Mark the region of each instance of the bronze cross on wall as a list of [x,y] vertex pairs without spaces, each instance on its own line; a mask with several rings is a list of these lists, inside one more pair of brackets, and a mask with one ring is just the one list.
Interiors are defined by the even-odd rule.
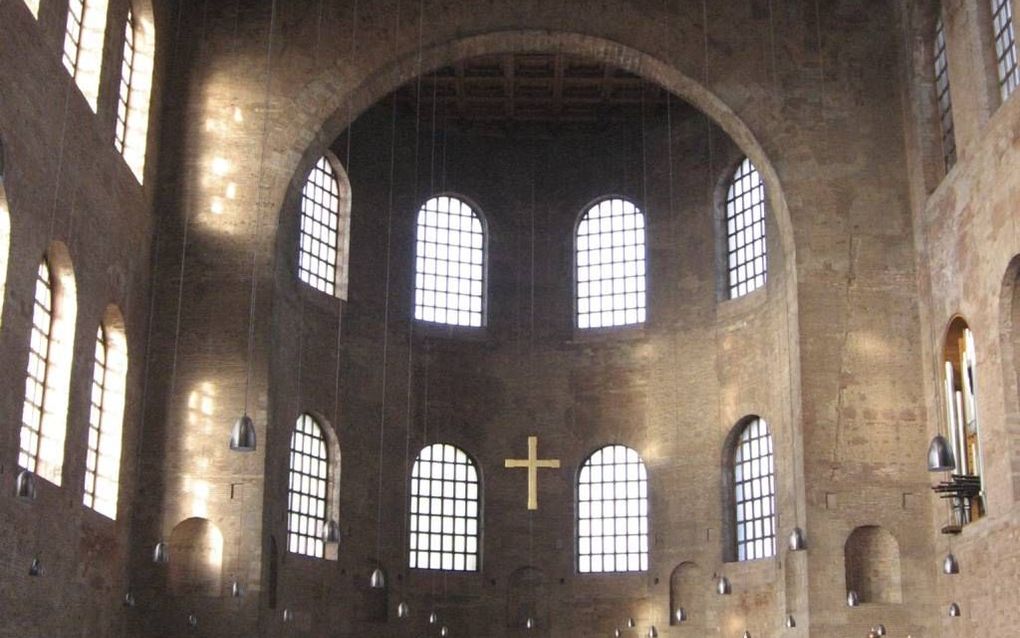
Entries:
[[505,459],[505,468],[526,468],[528,472],[528,493],[527,510],[538,510],[537,485],[538,476],[537,469],[542,468],[560,468],[560,461],[556,459],[538,459],[537,451],[538,441],[537,436],[528,436],[528,459]]

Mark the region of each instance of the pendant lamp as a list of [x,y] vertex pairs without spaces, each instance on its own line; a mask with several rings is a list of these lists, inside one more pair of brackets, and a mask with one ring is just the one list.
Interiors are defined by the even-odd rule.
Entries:
[[243,596],[243,590],[240,584],[237,580],[234,580],[231,585],[231,597],[238,598]]
[[283,610],[282,617],[283,622],[288,623],[293,621],[294,613],[288,608]]
[[533,618],[529,616],[526,620],[525,625],[525,629],[529,630],[533,629],[535,625],[535,622]]
[[31,501],[36,499],[36,483],[34,474],[27,470],[23,470],[16,476],[16,494],[19,499],[25,501]]
[[636,623],[632,616],[627,619],[626,626],[629,628],[634,628],[636,625]]
[[677,623],[683,623],[687,621],[688,617],[686,612],[683,607],[678,607],[674,613],[674,617]]
[[188,615],[187,621],[190,628],[195,628],[198,624],[198,618],[196,614],[193,613]]
[[153,562],[159,564],[166,564],[169,560],[169,548],[167,543],[161,540],[155,546],[153,552]]
[[716,590],[719,595],[731,595],[731,586],[729,581],[727,577],[723,576],[719,576],[716,585]]
[[30,565],[28,572],[29,576],[33,576],[34,577],[42,575],[43,570],[41,562],[38,557],[34,557]]
[[436,624],[438,617],[436,611],[431,611],[428,618],[428,623],[431,624]]
[[806,544],[804,532],[800,527],[795,527],[791,532],[788,539],[788,546],[790,551],[801,551],[806,548]]
[[130,607],[132,608],[136,606],[136,600],[134,594],[129,591],[125,593],[123,600],[124,607]]
[[943,562],[943,572],[948,575],[954,575],[959,573],[959,565],[957,560],[952,553],[948,553]]
[[621,638],[622,636],[622,630],[618,628],[615,628],[613,634],[614,638]]
[[401,601],[398,605],[397,610],[397,614],[398,618],[403,619],[409,617],[410,613],[409,605],[405,602]]
[[936,434],[931,441],[928,451],[928,472],[944,472],[953,470],[956,466],[954,454],[952,449],[945,437],[940,434]]
[[370,579],[370,587],[374,589],[382,589],[386,587],[386,582],[384,572],[378,567],[373,570]]
[[793,615],[791,614],[786,617],[785,626],[788,628],[796,628],[796,621]]
[[448,635],[449,631],[447,627],[443,626],[440,630],[440,636],[445,637]]
[[854,590],[850,590],[847,594],[847,605],[850,607],[857,607],[860,601],[858,593]]
[[654,625],[649,628],[647,635],[647,638],[658,638],[658,633],[656,628]]
[[331,519],[324,524],[322,532],[322,539],[325,544],[338,544],[340,541],[340,531],[338,521]]
[[747,630],[745,630],[742,635],[742,638],[751,638],[751,633]]
[[872,630],[876,635],[876,636],[881,637],[886,636],[887,631],[885,625],[880,623],[873,627]]
[[961,616],[961,610],[959,606],[956,602],[952,602],[949,607],[948,613],[950,617],[957,617]]
[[231,451],[240,452],[254,452],[257,446],[256,439],[256,431],[255,426],[251,418],[245,414],[236,420],[232,429],[229,444]]

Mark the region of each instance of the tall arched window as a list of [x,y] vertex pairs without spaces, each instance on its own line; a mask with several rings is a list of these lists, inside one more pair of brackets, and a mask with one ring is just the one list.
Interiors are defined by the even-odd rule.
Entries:
[[[976,351],[974,335],[962,318],[958,317],[950,324],[944,348],[944,377],[948,427],[956,465],[954,474],[980,479],[982,474],[982,461],[980,444],[979,407],[976,391]],[[963,525],[984,515],[984,503],[981,495],[977,494],[971,498],[953,500],[953,509],[957,524]]]
[[1005,101],[1011,94],[1020,82],[1020,71],[1018,67],[1014,31],[1011,0],[991,0],[992,22],[996,60],[1001,99]]
[[934,64],[935,84],[941,131],[942,148],[946,172],[956,163],[956,148],[948,69],[948,61],[943,18],[940,12],[935,28],[934,51]]
[[115,146],[122,155],[140,183],[143,181],[148,128],[154,49],[154,36],[150,5],[142,0],[135,0],[135,4],[129,6],[125,19],[120,78],[118,92],[117,118],[114,141]]
[[745,158],[739,165],[734,173],[729,185],[726,202],[726,248],[729,296],[736,299],[765,285],[767,274],[767,254],[765,216],[765,188],[758,171],[749,159]]
[[83,501],[85,505],[112,519],[116,519],[118,497],[127,368],[127,349],[122,316],[116,306],[110,306],[97,330],[92,389]]
[[74,283],[69,258],[62,244],[54,243],[37,270],[21,430],[18,465],[57,485],[61,485],[74,327],[76,310]]
[[423,448],[414,462],[411,479],[409,563],[410,568],[456,571],[478,571],[480,561],[480,483],[476,464],[464,451],[452,445],[436,443]]
[[328,518],[329,481],[329,446],[320,424],[310,415],[302,414],[297,421],[291,437],[288,492],[288,548],[290,552],[318,558],[325,557],[325,545],[323,533]]
[[92,109],[96,111],[99,88],[106,22],[107,0],[69,0],[66,23],[63,53],[63,64],[75,80]]
[[432,197],[422,205],[417,218],[416,245],[415,318],[422,321],[459,326],[479,327],[483,325],[485,314],[485,228],[480,214],[466,202],[451,196]]
[[0,325],[2,325],[2,316],[6,292],[6,283],[10,243],[10,217],[5,186],[4,146],[0,139]]
[[610,445],[596,451],[583,463],[578,479],[578,568],[581,573],[644,571],[648,569],[649,502],[647,469],[639,454],[633,449],[620,445]]
[[317,162],[309,174],[302,192],[299,258],[298,271],[300,279],[320,291],[345,299],[347,295],[347,251],[349,240],[348,230],[350,211],[350,188],[345,175],[339,167],[339,163],[324,155]]
[[739,435],[732,443],[734,537],[737,560],[744,561],[774,556],[776,552],[776,526],[774,462],[772,437],[767,422],[759,417],[749,417],[739,428]]
[[577,327],[583,329],[608,327],[644,323],[646,316],[646,243],[644,214],[631,202],[620,198],[604,199],[590,207],[582,216],[577,226],[575,240],[576,256],[576,305]]

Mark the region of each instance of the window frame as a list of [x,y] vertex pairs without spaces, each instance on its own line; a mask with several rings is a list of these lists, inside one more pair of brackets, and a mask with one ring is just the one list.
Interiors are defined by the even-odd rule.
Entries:
[[[772,559],[777,559],[779,554],[778,507],[778,478],[776,468],[776,453],[775,438],[770,422],[756,413],[740,419],[735,426],[727,442],[726,451],[728,462],[723,464],[728,474],[728,480],[723,482],[729,498],[726,503],[729,522],[729,549],[727,553],[728,561],[741,563]],[[748,539],[740,540],[738,526],[745,523],[767,520],[767,515],[742,519],[737,508],[746,503],[753,503],[771,496],[771,527],[772,553],[760,556],[741,557],[741,546],[748,544]],[[770,473],[753,476],[750,480],[769,478],[771,482],[771,494],[755,498],[737,499],[736,490],[739,484],[735,476],[738,466],[762,460],[770,457],[771,469]],[[766,428],[770,449],[768,454],[752,457],[744,461],[737,462],[745,434],[756,422],[760,422]],[[750,541],[767,540],[768,536],[750,538]],[[746,484],[748,479],[740,482]]]
[[[308,290],[307,294],[318,297],[347,301],[349,294],[350,233],[352,206],[352,189],[348,175],[341,162],[329,149],[315,159],[311,166],[305,173],[298,193],[297,216],[297,225],[294,243],[296,260],[294,274],[300,287]],[[306,199],[305,192],[320,162],[325,162],[332,174],[333,183],[337,191],[337,207],[335,211],[330,211],[336,220],[335,236],[337,241],[331,247],[334,252],[335,260],[331,265],[333,269],[332,291],[324,290],[306,279],[303,274],[302,258],[305,254],[303,240],[306,235],[303,224],[306,217],[315,221],[313,216],[306,215],[304,208]],[[309,234],[313,242],[325,243]],[[326,262],[308,252],[312,259]],[[316,279],[324,279],[316,275],[310,275]],[[322,206],[320,202],[315,202],[315,206]]]
[[[718,192],[718,235],[720,278],[720,293],[721,301],[732,301],[752,297],[754,293],[768,289],[770,260],[769,255],[769,240],[768,223],[770,210],[767,185],[763,175],[748,155],[742,152],[739,158],[731,164],[723,176]],[[762,273],[763,280],[761,284],[738,295],[734,291],[735,286],[731,277],[730,258],[732,252],[729,246],[729,234],[731,192],[746,161],[757,175],[762,193],[761,203],[762,211],[761,215],[763,250],[760,256],[764,259],[764,267]],[[754,281],[757,276],[753,276],[735,285],[747,284]],[[758,257],[754,257],[736,266],[753,264]],[[755,240],[737,248],[735,250],[752,246]],[[744,209],[734,215],[746,214],[752,209]],[[746,224],[741,230],[752,227]]]
[[952,90],[949,65],[948,42],[945,26],[945,13],[940,6],[937,11],[933,31],[933,36],[931,48],[935,98],[935,109],[937,118],[944,172],[948,174],[958,159],[958,146],[956,140],[956,129],[953,111]]
[[[338,495],[335,480],[337,453],[333,446],[324,421],[310,412],[303,412],[295,419],[290,431],[287,452],[288,452],[285,512],[286,552],[291,555],[314,560],[324,560],[333,558],[323,537],[324,527],[335,513],[333,504]],[[295,441],[301,423],[307,420],[315,428],[322,443],[323,454],[321,458],[295,449]],[[311,480],[324,482],[324,493],[321,498],[304,491],[297,490],[292,487],[292,478],[296,474],[300,477],[308,476]],[[292,496],[307,497],[323,504],[323,516],[319,518],[303,512],[299,509],[292,509]],[[323,475],[317,476],[295,469],[294,458],[295,454],[307,457],[323,463],[325,471]],[[294,515],[314,521],[318,527],[311,533],[297,531],[291,529],[291,518]],[[296,536],[299,548],[301,539],[305,541],[305,552],[298,549],[292,549],[292,536]],[[309,542],[314,549],[311,554],[308,550]],[[300,432],[305,436],[312,437],[307,432]]]
[[[652,317],[650,299],[652,275],[652,258],[649,246],[649,215],[636,198],[614,192],[596,197],[583,206],[574,221],[571,240],[572,315],[571,322],[575,335],[601,335],[632,331],[641,332],[649,325]],[[589,213],[603,202],[620,200],[633,206],[636,212],[642,218],[644,235],[642,244],[644,249],[644,291],[644,304],[637,309],[644,310],[644,318],[640,321],[607,326],[580,327],[579,265],[578,260],[579,250],[578,245],[580,225],[587,217]],[[594,298],[588,295],[588,299]]]
[[[405,561],[408,569],[425,573],[468,574],[481,574],[484,569],[484,539],[485,501],[484,478],[481,465],[476,458],[460,445],[446,441],[437,441],[422,446],[414,457],[407,476],[407,499],[406,507],[407,517]],[[420,480],[415,471],[424,450],[442,446],[449,448],[464,455],[468,466],[473,467],[477,486],[476,502],[475,565],[474,569],[462,569],[413,565],[411,560],[412,554],[424,551],[431,562],[431,555],[438,554],[441,562],[445,554],[457,555],[457,550],[433,549],[420,550],[411,543],[411,535],[421,533],[413,524],[415,516],[422,516],[414,507],[415,499],[423,496],[414,490],[414,480]],[[439,532],[440,539],[458,534],[454,532]],[[468,539],[470,535],[465,532],[463,536]],[[439,479],[444,484],[448,479]],[[465,497],[464,502],[470,502],[469,498]],[[462,552],[464,556],[469,556],[468,552]],[[455,477],[451,482],[458,483]],[[424,498],[433,498],[431,494]],[[464,519],[470,520],[465,514]],[[427,516],[433,516],[430,511]],[[448,498],[443,495],[440,499]],[[454,496],[454,500],[461,500]]]
[[[86,469],[84,477],[82,501],[84,506],[112,520],[117,520],[121,484],[120,477],[123,459],[124,424],[127,388],[127,378],[130,361],[125,326],[119,308],[111,304],[107,309],[97,328],[96,353],[103,346],[103,378],[99,405],[96,404],[96,374],[99,364],[98,357],[93,357],[93,371],[90,398],[90,413],[86,446]],[[104,479],[112,484],[114,491],[112,497],[97,495],[98,489]],[[93,429],[96,433],[94,449],[92,443]],[[89,458],[94,453],[94,468]],[[102,506],[105,501],[112,509]],[[95,422],[98,410],[98,423]]]
[[[585,455],[577,470],[574,481],[574,569],[576,574],[585,577],[622,577],[646,574],[651,570],[653,519],[651,472],[642,455],[634,447],[618,442],[598,446]],[[581,567],[582,554],[581,549],[581,480],[582,474],[596,453],[611,448],[622,448],[635,453],[640,467],[645,471],[644,483],[646,487],[645,497],[637,496],[646,502],[646,510],[644,520],[646,524],[645,539],[646,550],[638,552],[640,561],[643,555],[646,567],[635,570],[593,570],[583,571]],[[618,554],[614,550],[611,554],[615,561]],[[610,555],[603,551],[600,556],[604,557]],[[596,556],[593,552],[587,556]],[[639,523],[642,515],[638,514]],[[605,520],[604,516],[598,520]],[[595,520],[593,517],[586,520]],[[615,531],[612,537],[616,538]]]
[[[1018,48],[1016,39],[1015,18],[1013,11],[1012,0],[991,0],[986,6],[991,37],[991,53],[994,69],[995,87],[999,96],[999,105],[1008,100],[1020,85],[1020,52]],[[1009,19],[1000,30],[995,23],[1000,12],[1008,12]],[[1008,73],[1004,73],[1002,63],[1004,59],[1012,57],[1012,66],[1008,67]],[[1000,43],[1008,31],[1010,45],[1000,47]]]
[[[491,259],[490,250],[490,231],[488,219],[475,199],[460,192],[452,191],[441,191],[423,198],[415,209],[412,219],[412,228],[411,235],[413,246],[410,288],[411,292],[411,319],[418,330],[423,330],[430,334],[483,334],[487,331],[489,323],[489,287],[490,283],[489,268]],[[480,324],[475,326],[421,319],[417,317],[418,295],[417,277],[418,241],[419,218],[425,207],[431,201],[443,197],[454,199],[469,207],[481,226],[482,244]]]
[[[134,7],[129,3],[125,18],[124,39],[122,49],[121,62],[117,88],[117,106],[115,116],[114,145],[117,151],[123,156],[125,152],[130,125],[130,118],[132,106],[132,98],[136,92],[135,79],[138,51],[138,27]],[[125,78],[125,69],[127,73]]]

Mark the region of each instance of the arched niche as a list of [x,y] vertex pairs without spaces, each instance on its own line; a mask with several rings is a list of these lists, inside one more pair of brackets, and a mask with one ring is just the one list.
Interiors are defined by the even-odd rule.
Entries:
[[170,540],[169,584],[172,595],[192,595],[217,596],[221,594],[224,541],[222,533],[216,525],[206,518],[192,517],[181,522],[173,529]]
[[[947,437],[952,448],[956,465],[953,473],[981,480],[983,472],[981,421],[982,411],[980,400],[983,394],[981,381],[978,377],[976,338],[964,317],[956,316],[949,324],[943,344],[943,386]],[[981,492],[975,495],[952,499],[953,524],[957,526],[965,525],[983,516],[985,512],[983,482]]]
[[861,603],[873,603],[898,604],[902,602],[900,553],[898,543],[893,535],[887,530],[879,526],[869,525],[855,528],[846,541],[844,548],[845,576],[847,591],[856,591]]
[[[1006,432],[1016,433],[1020,432],[1020,255],[1015,255],[1011,261],[1004,276],[1000,298],[1000,348],[1003,370],[1003,392],[1005,404],[1004,409]],[[1014,501],[1020,500],[1020,468],[1013,472],[1012,481]],[[1009,443],[1014,459],[1020,452],[1020,435],[1014,433]]]
[[[706,593],[709,588],[709,579],[705,577],[703,571],[696,563],[687,561],[679,564],[671,573],[669,586],[670,600],[669,615],[669,624],[699,627],[705,627],[706,615]],[[686,619],[681,621],[677,613],[682,609],[686,615]]]
[[544,573],[540,569],[530,566],[524,566],[517,569],[510,575],[507,585],[507,626],[512,629],[525,631],[528,618],[532,618],[534,622],[534,627],[529,634],[542,635],[548,632],[549,624],[549,610],[545,592],[546,580]]

